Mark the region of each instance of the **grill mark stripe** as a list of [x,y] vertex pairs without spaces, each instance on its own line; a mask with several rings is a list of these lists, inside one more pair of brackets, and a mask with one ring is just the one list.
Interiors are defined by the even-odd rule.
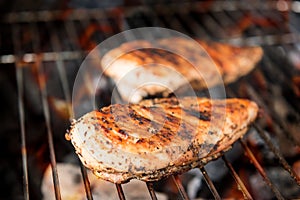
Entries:
[[[121,134],[123,133],[130,132],[126,128],[122,129],[119,128],[116,122],[118,121],[113,114],[114,109],[121,109],[123,105],[114,105],[111,107],[116,107],[110,109],[112,112],[108,114],[104,114],[103,112],[96,112],[97,117],[94,117],[95,124],[98,124],[95,130],[99,131],[98,127],[101,127],[102,131],[101,132],[109,139],[115,143],[124,147],[125,149],[126,144],[130,143],[130,145],[134,145],[136,147],[135,152],[140,149],[147,148],[154,150],[156,150],[156,147],[161,147],[165,145],[169,145],[174,137],[176,137],[176,132],[172,131],[171,127],[174,127],[174,122],[167,126],[162,126],[162,124],[157,121],[151,120],[141,115],[132,108],[135,106],[129,106],[127,107],[130,114],[130,118],[135,121],[137,126],[142,121],[144,126],[148,125],[152,127],[150,123],[155,123],[159,127],[161,127],[158,132],[149,138],[141,138],[137,141],[131,135],[125,134]],[[177,122],[179,120],[177,119],[171,116],[167,116],[170,118],[174,118]],[[117,115],[118,118],[125,117],[124,116]],[[120,134],[113,134],[112,130]],[[120,139],[120,135],[122,139],[126,140],[126,142]],[[113,117],[111,120],[111,115]],[[120,112],[125,113],[126,112]]]
[[145,52],[154,58],[155,61],[155,59],[160,60],[167,61],[175,65],[175,67],[180,63],[178,62],[179,56],[176,56],[172,53],[165,50],[150,48],[149,49],[145,49]]
[[211,119],[210,113],[204,112],[199,111],[191,109],[183,109],[184,111],[185,112],[190,115],[195,117],[203,121],[210,121]]
[[[179,113],[182,111],[180,107],[175,107],[177,108],[177,112],[173,111],[171,111],[168,109],[164,109],[161,107],[157,107],[163,109],[163,114],[164,116],[161,115],[162,112],[155,112],[153,109],[154,120],[151,121],[158,123],[163,126],[161,130],[160,129],[160,134],[157,134],[157,136],[162,136],[160,137],[166,138],[165,135],[168,135],[168,138],[172,139],[177,136],[182,140],[187,140],[191,141],[195,133],[195,127],[191,124],[187,122],[183,119]],[[159,119],[162,118],[165,120],[156,120],[154,119]],[[149,107],[141,107],[145,109]],[[157,116],[159,117],[154,117]]]
[[[161,113],[161,112],[155,110],[155,108],[156,107],[144,107],[146,106],[138,107],[134,106],[130,108],[133,110],[131,111],[135,113],[135,115],[147,120],[148,120],[150,126],[153,127],[160,127],[159,132],[151,137],[154,137],[153,139],[160,139],[155,137],[163,137],[168,132],[170,132],[171,133],[167,135],[174,137],[175,135],[175,134],[172,130],[173,127],[177,125],[176,124],[180,120],[175,117],[170,115],[167,115],[165,118]],[[154,108],[150,113],[153,115],[153,119],[150,120],[150,119],[143,116],[135,109],[137,109],[142,111],[143,110],[149,111],[152,108]],[[156,119],[161,119],[159,118],[163,118],[166,119],[162,121]]]
[[145,61],[147,56],[148,55],[144,54],[144,52],[140,50],[134,50],[128,54],[134,54],[131,56],[135,56],[140,59],[141,62]]
[[[210,117],[207,113],[195,110],[183,109],[179,106],[173,106],[169,107],[164,105],[162,106],[146,106],[128,105],[126,106],[117,104],[110,107],[110,113],[104,112],[97,112],[97,116],[94,120],[99,123],[103,133],[105,136],[115,143],[124,146],[128,144],[135,146],[131,151],[135,151],[146,148],[153,150],[161,148],[166,145],[170,145],[171,142],[176,142],[174,138],[182,140],[192,141],[195,134],[195,124],[191,123],[184,119],[183,115],[191,116],[204,121],[209,121]],[[135,130],[137,135],[141,131],[146,131],[145,127],[153,128],[153,132],[147,129],[148,132],[153,134],[149,137],[142,136],[140,137],[127,134]],[[122,129],[118,126],[118,122],[125,123],[126,120],[130,120],[128,126],[122,127]],[[162,103],[153,101],[152,103]],[[151,113],[151,119],[149,118]],[[141,126],[141,129],[137,128]],[[170,102],[165,102],[166,104]],[[176,105],[178,102],[175,102]],[[136,130],[133,128],[136,127]]]

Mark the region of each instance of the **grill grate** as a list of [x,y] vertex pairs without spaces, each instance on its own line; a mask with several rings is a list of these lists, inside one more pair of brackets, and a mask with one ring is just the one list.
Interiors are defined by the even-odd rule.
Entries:
[[208,175],[204,167],[201,167],[200,169],[208,186],[214,197],[216,199],[220,200],[221,198],[212,181]]
[[224,161],[226,165],[230,171],[230,172],[234,178],[236,183],[237,183],[239,187],[240,187],[243,194],[243,197],[246,199],[253,199],[251,195],[245,186],[245,185],[241,179],[236,172],[231,164],[225,156],[222,157],[222,158]]
[[[208,39],[212,39],[242,45],[263,45],[266,54],[259,68],[254,71],[250,77],[242,78],[239,85],[235,84],[226,87],[227,94],[232,97],[248,97],[258,103],[264,112],[264,117],[269,118],[273,121],[270,133],[263,126],[263,122],[255,124],[254,128],[285,169],[294,180],[296,185],[300,186],[300,178],[278,148],[270,138],[274,136],[277,140],[285,136],[291,144],[299,147],[300,143],[290,131],[290,127],[286,121],[270,103],[270,97],[278,87],[292,88],[289,78],[293,75],[290,63],[282,63],[285,57],[276,58],[282,51],[287,52],[297,48],[293,45],[300,42],[300,35],[289,31],[286,18],[290,5],[282,12],[278,4],[274,1],[263,4],[257,2],[250,5],[239,1],[234,1],[230,3],[226,1],[208,2],[198,2],[172,3],[167,6],[163,4],[106,9],[53,11],[23,12],[9,13],[0,21],[4,31],[0,33],[0,42],[7,48],[0,51],[0,64],[4,66],[15,64],[18,96],[19,120],[20,125],[24,199],[29,199],[30,195],[30,176],[31,171],[28,161],[30,155],[27,151],[29,145],[26,140],[30,133],[25,126],[28,109],[26,99],[30,98],[26,76],[31,69],[37,82],[39,96],[33,97],[41,100],[41,109],[44,120],[53,178],[56,199],[61,199],[61,194],[57,169],[56,157],[59,152],[56,145],[57,139],[54,129],[55,119],[51,110],[50,96],[64,99],[68,119],[72,119],[73,115],[71,107],[70,77],[68,69],[76,72],[86,54],[101,41],[110,36],[123,30],[143,26],[160,26],[174,29],[192,36]],[[262,165],[245,140],[240,140],[240,144],[249,159],[278,199],[284,199],[282,193],[269,177]],[[253,199],[249,187],[235,170],[233,165],[224,155],[222,158],[230,173],[246,199]],[[221,193],[206,171],[204,166],[200,170],[214,199],[221,199]],[[80,164],[87,199],[93,199],[92,192],[86,169]],[[172,176],[172,180],[177,187],[178,193],[182,199],[189,199],[179,176]],[[297,101],[283,99],[288,110],[299,121],[299,106],[291,103]],[[157,199],[153,183],[146,183],[151,199]],[[267,86],[262,83],[253,83],[252,77],[257,78],[258,74],[262,74]],[[120,184],[115,185],[120,199],[125,199],[125,195]],[[51,80],[44,74],[58,74],[58,79]],[[51,87],[53,83],[61,90],[58,95]],[[263,84],[269,91],[264,88],[257,90],[257,84]]]
[[257,160],[253,153],[251,151],[248,146],[244,141],[240,140],[240,142],[244,149],[248,157],[252,162],[256,168],[263,178],[264,180],[274,193],[277,198],[282,200],[284,199],[283,197],[276,186],[274,185],[268,177],[266,173],[263,168]]

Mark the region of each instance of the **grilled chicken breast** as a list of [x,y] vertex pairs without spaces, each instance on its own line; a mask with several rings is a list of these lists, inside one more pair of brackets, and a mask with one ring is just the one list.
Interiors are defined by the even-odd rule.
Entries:
[[110,77],[115,81],[119,92],[123,99],[132,103],[137,103],[146,96],[160,94],[168,94],[175,91],[179,88],[188,85],[197,90],[210,88],[219,84],[230,83],[245,75],[250,72],[261,58],[263,54],[262,48],[258,47],[239,47],[213,42],[207,42],[199,40],[195,41],[190,39],[180,38],[170,38],[166,39],[162,39],[151,42],[140,40],[125,43],[105,54],[101,61],[101,65],[105,74]]
[[221,155],[224,151],[228,150],[235,141],[243,136],[247,130],[249,125],[254,121],[257,115],[258,109],[257,105],[252,101],[241,99],[211,100],[206,98],[190,97],[186,97],[181,99],[167,98],[148,100],[141,101],[139,104],[114,104],[89,113],[72,123],[70,131],[66,136],[72,143],[75,148],[76,152],[84,165],[93,171],[96,176],[114,183],[122,183],[134,178],[146,181],[154,181],[173,174],[184,172],[192,168],[203,165],[209,161],[216,158]]

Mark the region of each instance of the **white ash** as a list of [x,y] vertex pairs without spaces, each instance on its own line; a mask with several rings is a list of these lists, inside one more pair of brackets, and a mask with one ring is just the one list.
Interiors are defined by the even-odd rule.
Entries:
[[[58,163],[57,166],[60,188],[62,199],[67,200],[86,200],[86,194],[80,169],[81,168],[77,165],[62,163]],[[119,199],[115,185],[115,184],[96,178],[89,170],[88,175],[92,192],[93,198],[94,200],[107,199]],[[151,199],[149,192],[145,183],[137,180],[133,180],[128,183],[122,185],[122,186],[126,199],[133,200],[138,200]],[[44,200],[51,200],[55,199],[54,187],[53,183],[51,166],[49,166],[46,171],[45,171],[41,187]],[[156,195],[159,200],[166,200],[167,196],[161,193],[156,192]]]

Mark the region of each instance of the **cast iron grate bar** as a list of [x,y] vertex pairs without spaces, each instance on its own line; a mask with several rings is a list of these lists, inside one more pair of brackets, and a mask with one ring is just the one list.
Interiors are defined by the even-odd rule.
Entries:
[[[65,27],[67,35],[68,35],[72,42],[72,48],[80,50],[79,37],[76,30],[75,26],[74,21],[68,20],[70,21],[65,21]],[[87,199],[90,200],[94,199],[93,198],[90,183],[87,173],[87,170],[83,165],[79,159],[79,163],[83,180],[84,185]],[[72,110],[73,109],[69,110],[72,112],[70,116],[71,120],[72,119],[74,118],[74,114]],[[76,62],[79,66],[80,65],[78,60],[77,58]],[[70,101],[70,106],[72,106],[71,103]]]
[[59,184],[58,174],[57,169],[57,165],[55,155],[54,145],[53,138],[53,134],[51,126],[51,121],[50,117],[49,106],[47,98],[47,91],[45,83],[42,82],[45,81],[41,78],[45,75],[43,67],[44,66],[40,63],[36,63],[38,68],[38,82],[41,93],[43,111],[47,130],[48,144],[49,145],[50,157],[52,172],[54,182],[55,192],[56,199],[60,200],[61,198],[61,194]]
[[[277,87],[286,88],[282,93],[282,97],[287,103],[288,108],[289,106],[291,112],[299,118],[300,118],[300,110],[299,106],[296,101],[297,97],[296,98],[292,98],[288,94],[287,96],[285,91],[292,90],[293,84],[291,80],[294,76],[298,74],[297,69],[297,63],[288,62],[290,61],[285,57],[289,57],[289,52],[297,51],[299,42],[296,41],[291,45],[284,44],[279,47],[273,48],[275,47],[265,47],[266,56],[264,58],[264,64],[262,70],[266,75],[266,79]],[[295,99],[295,101],[289,101],[292,99]],[[281,67],[273,67],[277,65]],[[279,56],[273,56],[277,54]]]
[[122,187],[122,185],[120,184],[115,184],[117,189],[118,195],[120,200],[126,200]]
[[[18,105],[19,117],[19,121],[21,132],[21,151],[22,159],[23,179],[23,186],[24,198],[25,200],[29,200],[29,191],[28,170],[27,156],[26,141],[25,123],[24,108],[24,90],[23,73],[23,69],[21,65],[20,67],[20,62],[17,58],[17,61],[15,62],[16,70],[17,91],[18,93]],[[20,31],[18,26],[16,25],[13,29],[13,36],[14,40],[13,40],[15,52],[16,56],[17,55],[21,52],[20,43],[18,39],[16,38],[19,38],[18,35]],[[20,58],[20,55],[16,57]]]
[[87,173],[87,170],[83,165],[79,159],[80,158],[78,158],[81,171],[82,176],[85,189],[87,199],[89,200],[93,200],[93,198],[91,190],[90,184]]
[[[290,175],[295,181],[299,186],[300,184],[300,179],[296,172],[293,169],[288,163],[281,153],[279,149],[275,147],[275,146],[270,139],[270,138],[266,132],[262,129],[258,123],[254,123],[253,127],[255,128],[257,132],[267,145],[269,148],[274,154],[278,159],[283,167]],[[259,97],[255,92],[254,94],[254,90],[250,88],[251,92],[249,92],[249,84],[247,84],[247,91],[251,97],[252,98],[262,106],[263,104],[263,108],[268,110],[268,106],[267,108],[265,104]],[[227,93],[228,94],[231,96],[235,96],[234,92],[233,91],[229,89]],[[289,137],[293,137],[289,134],[285,136],[290,140],[292,139]],[[286,131],[287,132],[289,132],[284,129],[284,135]]]
[[225,155],[223,155],[222,158],[230,172],[233,177],[235,181],[238,185],[239,188],[242,192],[245,199],[249,199],[249,200],[253,199],[251,195],[247,189],[245,185],[239,176],[234,169],[232,165],[227,159]]
[[25,124],[24,109],[24,97],[23,78],[23,71],[21,67],[16,64],[16,74],[17,82],[18,96],[18,100],[19,120],[21,131],[21,149],[22,159],[23,175],[24,175],[23,179],[23,183],[24,189],[23,187],[24,193],[24,198],[27,200],[29,199],[29,192],[28,173],[27,155],[26,142]]
[[[176,16],[175,17],[176,12],[173,10],[169,8],[160,8],[160,10],[157,10],[159,14],[160,18],[159,19],[162,23],[163,24],[168,28],[169,28],[173,29],[182,33],[186,33],[188,31],[186,30],[185,30]],[[167,15],[166,13],[167,11]]]
[[211,179],[209,177],[204,167],[200,167],[202,168],[199,168],[202,173],[203,176],[206,183],[213,195],[216,200],[221,200],[221,198]]
[[203,27],[201,27],[201,25],[196,21],[194,15],[193,17],[191,13],[187,13],[189,14],[181,14],[180,17],[182,19],[183,23],[187,24],[191,27],[190,31],[191,30],[192,35],[200,38],[201,36],[201,39],[208,39],[208,35],[206,34],[205,33]]
[[[61,51],[60,54],[61,59],[66,61],[80,59],[84,53],[85,52],[79,51]],[[0,55],[0,64],[12,64],[17,62],[17,56],[15,55],[9,54],[7,55]],[[55,61],[56,59],[56,52],[43,52],[42,59],[42,61],[46,61],[44,62],[51,61]],[[30,63],[31,62],[36,62],[37,58],[37,54],[33,53],[25,53],[24,55],[23,53],[23,58],[24,62]]]
[[[219,12],[226,11],[230,12],[240,10],[255,10],[259,9],[266,10],[279,10],[276,3],[254,3],[250,6],[242,1],[229,1],[231,2],[223,1],[225,2],[219,1],[213,2],[210,6],[206,6],[207,2],[197,1],[199,2],[187,2],[181,3],[180,9],[183,10],[201,9],[201,7],[204,7],[203,11]],[[60,18],[66,14],[66,10],[40,10],[42,11],[31,12],[33,11],[12,12],[7,14],[2,20],[2,22],[7,23],[14,23],[23,22],[28,23],[54,21]],[[99,15],[99,13],[111,10],[109,9],[103,9],[95,8],[93,9],[76,9],[71,11],[71,12],[65,20],[82,20],[94,15],[98,16],[105,19],[107,15]],[[178,2],[174,1],[175,2],[161,3],[161,2],[153,4],[155,8],[168,6],[172,10],[178,10]],[[143,8],[148,7],[144,5],[139,6],[134,6],[120,7],[129,10],[139,8],[137,7]],[[289,3],[287,3],[288,10],[290,8]]]
[[[50,34],[50,38],[53,49],[56,54],[55,64],[58,71],[59,76],[63,91],[64,96],[67,106],[67,108],[69,116],[69,120],[72,121],[74,118],[74,114],[72,110],[71,103],[71,99],[69,86],[67,81],[68,79],[67,78],[65,69],[66,67],[63,60],[62,60],[60,56],[61,48],[60,43],[58,37],[58,36],[54,31]],[[87,174],[86,168],[80,163],[81,172],[82,172],[83,181],[86,193],[86,196],[88,200],[92,200],[93,199],[89,180]],[[51,22],[47,23],[49,31],[50,30],[55,30]]]
[[153,183],[151,182],[146,182],[147,188],[151,197],[152,200],[157,200],[157,198],[153,187]]
[[[293,169],[287,162],[281,153],[279,149],[275,147],[267,133],[262,129],[258,123],[256,123],[253,125],[257,132],[260,136],[265,142],[269,148],[274,154],[278,159],[283,167],[290,175],[295,181],[299,186],[300,184],[300,179],[299,177]],[[268,106],[266,106],[265,102],[260,95],[259,96],[249,83],[246,86],[247,92],[253,100],[254,99],[261,106],[262,106],[264,110],[265,110],[272,115],[272,119],[276,120],[277,123],[278,120],[281,124],[281,120],[277,116],[273,110],[270,110]],[[280,129],[292,143],[293,144],[299,146],[299,144],[292,138],[293,136],[283,127],[279,124],[275,123],[274,125]],[[236,96],[232,90],[229,90],[228,94],[230,94],[230,96]],[[275,129],[277,135],[282,133],[277,133],[279,129]]]
[[296,182],[299,186],[300,184],[300,179],[296,172],[293,169],[288,163],[285,159],[281,153],[278,148],[276,148],[272,142],[271,143],[270,137],[260,126],[259,124],[254,124],[254,126],[261,138],[263,138],[266,143],[270,149],[276,156],[277,157],[284,168],[291,176]]
[[247,158],[248,157],[251,162],[255,167],[260,174],[264,180],[265,182],[270,188],[274,193],[277,199],[282,200],[284,200],[284,197],[283,197],[278,189],[271,181],[268,177],[265,171],[256,158],[248,146],[243,140],[239,140],[239,141],[244,149],[246,153]]
[[[284,134],[291,143],[297,146],[300,146],[300,142],[299,141],[294,139],[294,138],[288,130],[285,124],[276,113],[275,110],[266,105],[265,101],[255,90],[250,84],[247,84],[245,88],[247,90],[247,94],[249,94],[251,98],[253,98],[255,101],[260,103],[260,107],[261,105],[265,111],[271,115],[273,120],[275,121],[274,126],[278,127],[279,128],[275,130],[278,135],[280,134]],[[282,131],[278,131],[278,129],[281,130]]]
[[[52,44],[54,52],[56,52],[55,57],[56,57],[55,62],[56,68],[57,68],[61,84],[62,84],[63,92],[66,103],[70,122],[74,117],[74,115],[72,111],[71,104],[70,91],[69,86],[67,80],[68,80],[66,74],[64,63],[60,55],[61,49],[60,43],[57,34],[54,32],[53,31],[50,35],[51,44]],[[48,26],[49,30],[54,30],[54,27],[50,25],[53,25],[49,23],[48,22]]]
[[178,175],[172,175],[172,178],[176,186],[177,187],[180,194],[182,198],[182,199],[187,200],[189,200],[188,194],[186,192],[182,184]]
[[[36,76],[38,80],[38,84],[42,101],[42,107],[46,126],[47,132],[48,145],[50,154],[50,161],[54,186],[55,196],[57,200],[61,200],[61,194],[59,180],[58,176],[56,159],[55,154],[53,138],[53,134],[51,124],[51,120],[50,116],[49,105],[47,97],[47,85],[44,75],[45,77],[44,67],[42,61],[38,58],[32,67],[36,67]],[[40,40],[38,32],[38,29],[35,23],[31,23],[31,35],[37,36],[36,37],[34,41],[33,39],[33,48],[34,52],[38,55],[39,50]]]

